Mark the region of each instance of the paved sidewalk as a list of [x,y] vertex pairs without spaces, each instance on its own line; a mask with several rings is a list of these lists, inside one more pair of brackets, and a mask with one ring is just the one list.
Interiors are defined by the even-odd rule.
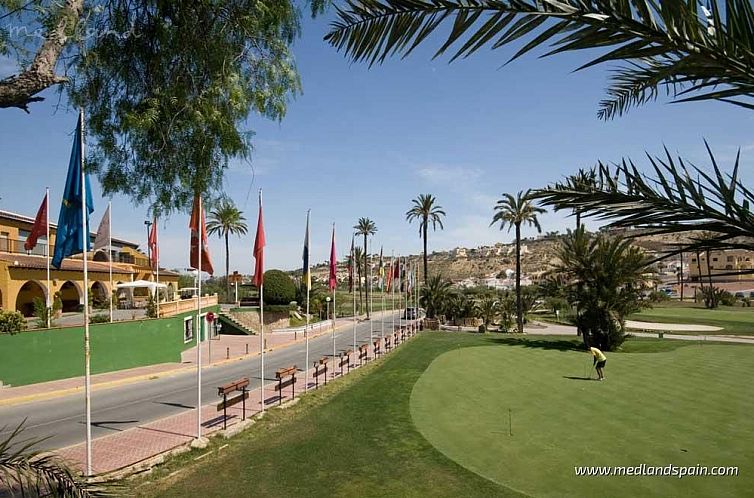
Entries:
[[[93,473],[103,474],[135,465],[143,461],[191,442],[196,435],[197,425],[197,414],[194,408],[179,414],[96,439],[92,442],[93,464]],[[259,388],[249,392],[249,398],[246,402],[246,419],[260,413],[263,399],[265,408],[272,408],[295,397],[291,387],[284,388],[282,395],[274,389],[277,382],[266,382],[263,394]],[[212,435],[223,428],[224,417],[222,411],[216,409],[219,398],[202,406],[202,436]],[[84,470],[86,456],[86,447],[85,442],[55,451],[79,470]],[[227,409],[227,422],[229,427],[243,419],[243,409],[241,403]],[[336,360],[328,360],[327,382],[337,381],[341,376]],[[303,371],[298,371],[295,394],[296,398],[303,394],[305,375]],[[357,352],[350,355],[351,372],[361,367]],[[315,389],[314,368],[308,371],[308,389]],[[373,345],[369,345],[368,360],[365,365],[372,361],[374,357]],[[320,375],[319,386],[324,386],[324,377]],[[348,367],[344,367],[343,376],[349,373]],[[235,392],[230,398],[240,394]]]

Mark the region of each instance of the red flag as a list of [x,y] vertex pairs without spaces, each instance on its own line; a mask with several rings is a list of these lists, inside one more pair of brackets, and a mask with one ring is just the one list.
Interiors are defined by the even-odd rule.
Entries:
[[46,235],[47,229],[47,196],[45,196],[36,216],[34,224],[30,233],[25,241],[24,248],[28,251],[32,250],[37,245],[37,241],[40,236]]
[[390,262],[387,274],[387,279],[386,288],[389,292],[391,289],[392,282],[393,276],[393,267],[394,263],[392,257]]
[[200,196],[198,194],[194,199],[191,217],[189,226],[191,231],[190,254],[190,264],[192,268],[199,269],[199,241],[201,236],[201,270],[211,275],[214,273],[213,267],[210,259],[204,212]]
[[253,253],[255,260],[255,271],[253,279],[253,284],[258,287],[263,286],[264,276],[264,247],[266,243],[264,230],[263,213],[261,193],[260,190],[259,203],[259,216]]
[[333,225],[332,238],[330,257],[329,278],[329,288],[332,292],[337,286],[337,259],[335,241],[335,228]]
[[[150,250],[151,258],[151,266],[153,270],[157,269],[159,258],[157,239],[157,219],[155,218],[152,223],[148,239],[148,245]],[[203,266],[202,264],[204,271],[204,263]]]

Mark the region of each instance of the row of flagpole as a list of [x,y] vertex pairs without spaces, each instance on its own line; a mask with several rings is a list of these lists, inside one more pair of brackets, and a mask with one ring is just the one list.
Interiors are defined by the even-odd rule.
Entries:
[[[94,209],[89,179],[84,167],[84,113],[80,111],[57,228],[54,255],[50,257],[49,188],[46,189],[45,198],[35,221],[34,227],[25,244],[27,250],[33,249],[43,228],[47,238],[45,254],[47,261],[47,326],[51,325],[51,311],[50,266],[60,269],[64,258],[77,254],[83,255],[84,301],[84,351],[86,438],[86,476],[92,475],[91,407],[91,360],[89,315],[88,254],[91,243],[89,227],[89,218]],[[201,195],[197,194],[194,200],[189,226],[191,234],[190,264],[197,272],[196,338],[197,358],[197,417],[196,438],[202,438],[202,342],[211,335],[207,327],[203,327],[202,302],[202,273],[214,274],[209,254],[207,234]],[[264,248],[266,244],[264,230],[262,192],[260,188],[259,193],[259,215],[253,253],[255,261],[254,285],[259,288],[260,308],[260,410],[265,410],[264,389],[265,332],[264,327]],[[101,221],[94,243],[94,253],[107,245],[110,286],[110,322],[114,319],[113,299],[112,230],[112,207],[110,203]],[[307,213],[303,260],[304,282],[306,286],[306,321],[305,330],[306,348],[305,385],[308,387],[311,270],[310,265],[310,209]],[[329,269],[328,287],[332,294],[332,321],[333,361],[336,353],[335,336],[337,271],[336,234],[333,222]],[[396,264],[392,254],[387,282],[391,292],[391,309],[395,310],[396,286],[406,301],[398,303],[407,307],[410,291],[407,279],[405,296],[401,280],[405,268],[401,268],[401,257]],[[149,234],[150,262],[157,284],[157,312],[159,316],[159,249],[156,216]],[[356,327],[357,323],[355,289],[353,282],[355,262],[355,234],[352,238],[349,268],[349,284],[353,299],[353,349],[356,350]],[[381,248],[379,266],[382,295],[382,312],[385,308],[385,273]],[[368,282],[369,290],[373,289],[372,259],[365,253],[369,265]],[[374,341],[374,326],[370,322],[370,342]],[[372,294],[368,303],[370,314],[373,310]],[[384,339],[384,320],[381,326],[381,338]],[[395,325],[395,314],[391,313],[393,329]],[[415,289],[418,309],[418,284]],[[399,325],[402,319],[399,313]]]

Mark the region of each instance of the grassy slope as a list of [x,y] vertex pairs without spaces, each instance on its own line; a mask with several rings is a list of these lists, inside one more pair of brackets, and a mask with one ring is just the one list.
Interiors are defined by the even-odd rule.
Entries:
[[[148,478],[157,481],[135,489],[140,496],[360,496],[491,496],[512,497],[518,494],[466,470],[440,454],[415,430],[409,411],[409,398],[414,384],[434,358],[458,344],[468,346],[482,344],[482,337],[435,333],[416,338],[387,358],[303,398],[300,403],[284,411],[273,410],[249,431],[228,442],[212,442],[215,452],[220,444],[230,444],[217,455],[195,462],[196,452],[178,457]],[[176,477],[163,479],[178,468],[182,472]]]
[[[665,323],[684,323],[716,326],[725,329],[714,333],[719,334],[723,333],[730,334],[754,335],[754,307],[722,307],[712,310],[706,309],[702,306],[689,303],[673,303],[669,304],[656,305],[652,308],[644,310],[631,316],[630,319],[643,321]],[[709,334],[707,331],[701,334]]]
[[[590,370],[591,360],[585,353],[569,349],[570,340],[531,339],[511,347],[515,340],[506,340],[508,347],[463,348],[440,356],[415,385],[411,406],[413,417],[421,431],[435,446],[461,464],[497,482],[536,496],[745,496],[754,485],[752,445],[754,400],[747,380],[754,371],[754,358],[750,346],[692,345],[668,350],[679,342],[663,341],[628,341],[625,350],[655,354],[609,353],[605,382],[579,380]],[[681,479],[670,477],[574,477],[574,465],[640,465],[739,465],[740,477],[688,477]],[[508,408],[512,414],[512,437],[509,433]]]

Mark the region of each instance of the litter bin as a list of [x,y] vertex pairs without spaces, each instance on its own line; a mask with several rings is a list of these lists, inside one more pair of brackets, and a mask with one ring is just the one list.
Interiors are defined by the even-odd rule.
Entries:
[[659,339],[663,339],[664,335],[664,333],[665,332],[662,331],[658,332],[658,337]]

